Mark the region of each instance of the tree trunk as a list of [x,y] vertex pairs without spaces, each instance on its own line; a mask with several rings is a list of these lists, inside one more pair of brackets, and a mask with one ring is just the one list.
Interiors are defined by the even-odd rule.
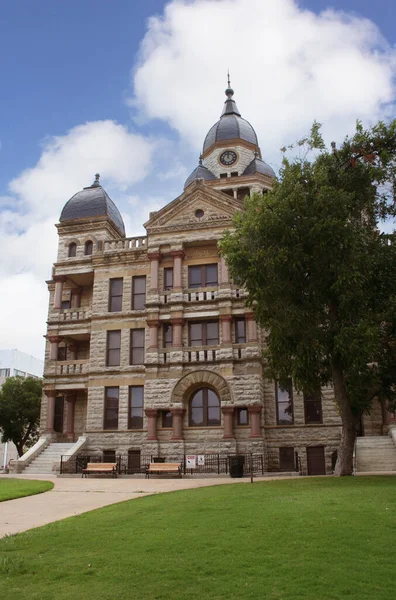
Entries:
[[334,473],[337,476],[347,476],[353,474],[353,454],[356,437],[356,424],[347,425],[343,423],[342,426],[341,440],[338,452],[337,461]]
[[23,446],[23,442],[16,442],[14,441],[18,454],[19,459],[24,453]]
[[338,360],[334,357],[332,360],[332,372],[333,376],[335,400],[339,408],[342,424],[341,442],[339,447],[337,461],[334,474],[338,476],[345,476],[353,474],[353,454],[356,437],[356,429],[358,421],[358,417],[352,413],[349,400],[342,369]]
[[385,399],[381,397],[380,396],[379,400],[381,408],[382,421],[381,426],[381,435],[385,435],[388,431],[389,421],[388,416],[387,403]]

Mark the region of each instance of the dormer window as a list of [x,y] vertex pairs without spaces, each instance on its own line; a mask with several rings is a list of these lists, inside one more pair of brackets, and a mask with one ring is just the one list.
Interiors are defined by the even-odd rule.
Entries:
[[68,251],[68,257],[76,257],[76,251],[77,247],[76,243],[73,242],[69,244]]
[[84,251],[85,255],[92,255],[93,251],[93,242],[89,240],[90,241],[86,241],[85,244]]

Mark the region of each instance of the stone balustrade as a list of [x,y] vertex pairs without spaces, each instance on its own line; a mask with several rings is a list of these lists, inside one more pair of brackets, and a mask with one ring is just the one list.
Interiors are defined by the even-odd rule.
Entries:
[[88,374],[89,370],[89,360],[64,361],[58,361],[56,365],[56,375],[60,376],[64,376],[81,375]]
[[118,240],[108,240],[104,241],[104,252],[127,251],[135,251],[145,249],[147,248],[147,236],[139,236],[141,237],[125,238]]
[[91,309],[73,308],[71,309],[62,309],[59,311],[50,312],[49,317],[49,322],[74,322],[86,320],[91,318]]
[[220,356],[219,354],[220,350],[220,346],[215,346],[201,350],[189,348],[178,351],[172,348],[161,349],[158,353],[158,362],[161,364],[166,364],[174,362],[192,363],[211,362],[215,362],[219,360]]
[[194,290],[190,290],[186,293],[183,294],[183,300],[186,302],[200,302],[205,301],[216,300],[217,296],[218,296],[218,292],[217,288],[208,288],[210,289],[198,290],[200,291]]

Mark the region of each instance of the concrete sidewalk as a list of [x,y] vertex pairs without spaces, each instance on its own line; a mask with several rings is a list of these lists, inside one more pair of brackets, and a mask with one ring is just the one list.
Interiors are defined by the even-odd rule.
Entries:
[[[58,478],[44,475],[28,476],[18,475],[17,479],[30,479],[50,481],[54,482],[54,487],[51,491],[36,495],[7,501],[0,503],[0,537],[21,532],[101,507],[151,494],[225,484],[238,483],[248,483],[249,479],[214,478],[178,479],[154,479],[132,478],[128,479],[80,478]],[[9,475],[0,475],[0,478],[9,478]]]

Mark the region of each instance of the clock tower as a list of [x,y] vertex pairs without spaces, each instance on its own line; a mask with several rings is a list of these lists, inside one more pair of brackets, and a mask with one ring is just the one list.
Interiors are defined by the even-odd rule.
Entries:
[[253,191],[261,192],[270,187],[275,174],[272,168],[262,160],[261,153],[256,133],[251,124],[242,117],[234,99],[234,91],[230,86],[230,80],[225,91],[226,98],[220,119],[211,127],[205,138],[199,165],[185,182],[185,189],[196,179],[202,179],[212,187],[232,194],[235,198],[240,196],[238,189],[245,195]]

